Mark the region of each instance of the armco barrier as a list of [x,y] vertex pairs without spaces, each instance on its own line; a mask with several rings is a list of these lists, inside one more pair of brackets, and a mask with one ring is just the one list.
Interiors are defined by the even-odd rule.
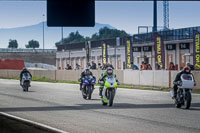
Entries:
[[127,84],[136,85],[140,85],[140,71],[126,70],[125,70],[123,75],[124,77],[124,81],[123,79],[124,82],[122,83]]
[[21,71],[19,70],[0,70],[0,77],[5,78],[19,78],[20,74]]
[[200,71],[194,71],[193,74],[195,78],[196,82],[196,85],[194,89],[200,89]]
[[154,71],[144,70],[142,71],[140,71],[140,77],[139,75],[140,79],[140,85],[143,85],[154,86]]
[[31,73],[33,77],[43,78],[44,77],[54,80],[56,80],[56,76],[55,78],[56,74],[56,71],[54,70],[30,70]]
[[57,70],[56,73],[56,80],[60,80],[71,81],[78,81],[79,77],[80,79],[81,71],[79,70]]
[[[142,71],[134,70],[115,70],[115,72],[121,84],[140,85],[154,86],[163,87],[173,87],[173,82],[175,78],[178,71],[166,71],[161,70],[155,71],[146,70]],[[80,70],[76,71],[78,70],[30,70],[31,74],[35,77],[41,78],[44,77],[54,80],[74,81],[78,81],[78,80],[80,77],[82,71]],[[19,70],[0,70],[0,77],[7,78],[18,78],[20,74],[21,71]],[[193,72],[197,85],[194,89],[200,89],[200,71],[193,71]],[[103,72],[104,71],[99,70],[92,70],[92,71],[94,75],[97,79],[97,81]]]
[[157,71],[153,71],[153,86],[156,86],[169,87],[169,71],[161,70]]
[[4,78],[8,77],[7,70],[0,70],[0,77]]
[[16,70],[7,70],[7,77],[10,78],[19,78],[20,76],[20,72],[22,71]]

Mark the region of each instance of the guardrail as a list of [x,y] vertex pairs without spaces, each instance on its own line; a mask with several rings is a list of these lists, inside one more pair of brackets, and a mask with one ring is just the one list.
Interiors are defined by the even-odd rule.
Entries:
[[0,48],[0,52],[34,52],[43,53],[41,52],[48,53],[56,53],[57,49],[43,49],[45,50],[41,49],[23,49],[9,48]]
[[[158,70],[146,70],[142,71],[136,70],[115,70],[115,72],[121,84],[140,85],[147,86],[164,87],[169,88],[173,87],[173,81],[178,71]],[[53,80],[70,81],[78,81],[79,77],[80,79],[81,71],[79,70],[30,70],[31,73],[34,77],[41,78],[45,77]],[[19,77],[20,73],[20,71],[18,70],[0,70],[0,77],[5,78],[15,78]],[[200,89],[200,71],[193,71],[193,74],[195,78],[197,85],[194,89]],[[92,71],[94,75],[97,79],[98,79],[103,71],[99,70],[94,70]]]

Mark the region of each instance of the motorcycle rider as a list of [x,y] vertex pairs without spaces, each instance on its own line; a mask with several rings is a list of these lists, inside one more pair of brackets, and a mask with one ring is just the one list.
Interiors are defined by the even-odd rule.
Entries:
[[81,81],[80,86],[80,90],[82,90],[83,79],[87,76],[91,76],[90,75],[94,78],[96,79],[94,75],[93,77],[93,73],[89,70],[91,69],[89,69],[88,68],[84,70],[81,74],[80,83]]
[[196,85],[196,84],[193,74],[191,72],[191,70],[189,66],[185,66],[187,67],[184,67],[184,69],[176,75],[176,77],[173,83],[174,83],[173,90],[174,90],[174,94],[173,98],[176,99],[178,86],[177,87],[177,82],[180,81],[181,81],[181,75],[183,74],[192,74],[193,78],[195,83],[193,84]]
[[22,82],[22,77],[24,73],[28,73],[30,75],[31,79],[32,77],[31,73],[27,70],[28,69],[24,67],[21,72],[20,75],[20,85],[22,85],[21,80]]
[[102,96],[102,93],[105,82],[106,77],[109,76],[114,76],[116,78],[116,82],[119,83],[116,77],[116,76],[113,71],[112,67],[107,67],[107,70],[101,74],[100,78],[99,79],[100,86],[99,89],[99,96],[103,97]]

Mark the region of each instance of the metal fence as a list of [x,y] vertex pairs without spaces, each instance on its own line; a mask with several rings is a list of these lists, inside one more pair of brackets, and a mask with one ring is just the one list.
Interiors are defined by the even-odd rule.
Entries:
[[[196,30],[200,32],[200,27],[191,27],[189,28],[175,29],[163,31],[161,31],[157,32],[161,35],[162,35],[164,41],[182,40],[191,39],[193,39],[193,31]],[[152,32],[148,33],[140,34],[133,35],[133,44],[141,44],[146,43],[153,42],[153,38],[154,36]]]
[[[158,32],[161,36],[162,35],[164,41],[184,40],[189,39],[193,39],[193,31],[196,30],[200,32],[200,27],[192,27],[188,28],[176,29],[160,31]],[[132,39],[131,40],[133,44],[140,44],[149,43],[153,42],[154,37],[154,33],[152,32],[148,32],[150,33],[136,34],[132,36],[127,36]],[[80,49],[85,48],[85,42],[81,42],[83,43],[67,44],[59,45],[57,48],[58,51],[67,50]],[[103,40],[91,41],[91,48],[96,48],[101,47],[102,42],[104,42],[111,47],[116,46],[116,38],[112,39],[107,39]],[[128,38],[126,37],[122,38],[120,38],[120,45],[124,46],[124,38]]]
[[43,49],[45,50],[41,49],[23,49],[9,48],[0,48],[0,52],[34,52],[43,53],[41,52],[48,53],[56,53],[57,49]]

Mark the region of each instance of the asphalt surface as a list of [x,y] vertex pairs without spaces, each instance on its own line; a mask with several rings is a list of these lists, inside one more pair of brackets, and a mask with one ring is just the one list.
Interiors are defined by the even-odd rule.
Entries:
[[192,96],[192,105],[190,110],[180,109],[175,108],[168,92],[149,91],[125,89],[118,89],[114,101],[114,107],[102,106],[98,93],[98,89],[96,88],[92,97],[92,100],[85,100],[81,97],[81,93],[78,85],[70,84],[36,82],[32,82],[31,85],[30,92],[23,92],[21,87],[19,85],[19,81],[0,79],[0,111],[40,123],[73,133],[139,133],[190,133],[200,133],[200,95],[194,94]]

